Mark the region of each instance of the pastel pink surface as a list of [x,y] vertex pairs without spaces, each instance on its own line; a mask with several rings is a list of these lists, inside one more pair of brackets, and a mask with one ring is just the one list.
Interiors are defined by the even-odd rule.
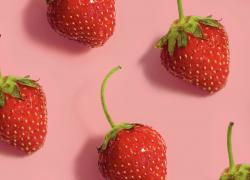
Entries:
[[143,0],[129,1],[117,1],[117,24],[115,34],[103,48],[89,50],[81,45],[58,36],[48,25],[46,17],[46,6],[44,0],[2,1],[0,9],[0,29],[2,36],[0,40],[0,63],[1,71],[5,74],[25,75],[30,74],[35,80],[39,78],[47,95],[49,118],[49,131],[45,147],[31,156],[22,156],[10,147],[0,143],[0,165],[1,173],[0,178],[6,180],[60,180],[101,180],[97,166],[97,157],[96,148],[101,144],[103,135],[108,131],[109,127],[105,120],[100,103],[100,86],[104,76],[113,67],[119,65],[123,66],[123,70],[114,76],[107,87],[107,102],[114,120],[143,123],[152,126],[164,136],[168,147],[168,179],[173,180],[187,179],[192,180],[216,180],[227,165],[226,142],[225,135],[227,126],[229,121],[235,121],[234,138],[234,149],[237,162],[250,162],[249,151],[250,122],[249,45],[250,20],[248,21],[250,1],[246,0],[231,1],[225,0],[214,0],[206,1],[194,0],[184,1],[185,13],[205,16],[212,14],[219,19],[223,17],[222,22],[225,26],[229,35],[231,52],[231,71],[228,83],[225,89],[212,96],[205,96],[198,90],[170,76],[160,64],[159,50],[153,48],[154,43],[167,31],[171,23],[178,15],[175,0],[169,0],[147,1]]

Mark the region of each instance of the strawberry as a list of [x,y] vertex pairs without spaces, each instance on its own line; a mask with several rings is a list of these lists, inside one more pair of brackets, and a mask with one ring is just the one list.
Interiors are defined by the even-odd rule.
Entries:
[[233,160],[232,145],[232,129],[234,124],[235,123],[231,122],[228,127],[227,137],[228,153],[229,157],[229,161],[230,167],[226,169],[225,169],[220,178],[220,180],[249,180],[250,178],[250,165],[248,164],[241,164],[235,165],[234,158]]
[[110,132],[106,135],[104,141],[102,145],[98,150],[99,154],[99,159],[98,163],[100,171],[104,178],[110,180],[144,179],[145,180],[165,180],[167,172],[166,171],[166,147],[163,139],[161,135],[150,127],[145,125],[139,124],[123,123],[115,125],[107,110],[104,97],[104,93],[107,81],[111,75],[122,67],[116,67],[107,75],[103,82],[101,93],[102,103],[105,114],[112,128]]
[[4,76],[6,77],[0,75],[0,139],[5,142],[27,153],[31,153],[36,151],[43,145],[47,131],[47,118],[46,103],[45,96],[39,84],[35,81],[30,79],[29,76],[24,77]]
[[212,16],[205,17],[193,16],[183,16],[182,1],[178,0],[179,19],[175,21],[166,35],[162,37],[155,47],[162,49],[161,57],[162,63],[171,74],[200,88],[210,93],[218,91],[225,86],[229,72],[229,52],[228,37],[223,25],[219,21],[212,18]]
[[115,23],[115,0],[47,0],[48,6],[48,13],[47,11],[48,20],[53,29],[61,35],[69,39],[77,41],[91,47],[95,47],[102,46],[109,38],[113,34]]

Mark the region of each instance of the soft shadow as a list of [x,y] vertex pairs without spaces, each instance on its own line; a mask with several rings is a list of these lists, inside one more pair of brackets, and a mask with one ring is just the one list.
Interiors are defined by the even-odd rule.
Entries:
[[91,49],[87,47],[87,46],[71,40],[69,40],[57,34],[50,26],[47,20],[47,8],[46,1],[44,0],[30,0],[30,1],[25,9],[23,13],[23,21],[24,27],[28,35],[35,41],[47,47],[65,51],[71,53],[83,53]]
[[140,60],[139,63],[143,66],[144,72],[147,78],[152,84],[158,86],[156,87],[167,89],[165,90],[173,91],[178,93],[182,93],[202,97],[210,95],[208,93],[204,92],[198,88],[171,75],[161,64],[160,56],[161,50],[154,47],[154,46],[157,41],[158,40],[154,41],[146,52]]
[[20,157],[20,158],[22,157],[26,157],[27,155],[27,154],[21,151],[16,148],[15,147],[3,142],[0,142],[0,156],[3,155],[11,156]]
[[101,137],[92,137],[85,143],[82,149],[76,159],[76,164],[75,168],[76,176],[76,180],[103,180],[98,168],[98,154],[97,149],[101,144],[103,140],[103,138]]

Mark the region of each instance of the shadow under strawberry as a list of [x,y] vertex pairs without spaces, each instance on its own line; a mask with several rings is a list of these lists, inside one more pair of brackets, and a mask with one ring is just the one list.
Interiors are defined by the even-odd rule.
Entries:
[[76,180],[103,180],[103,179],[99,172],[98,167],[98,163],[97,165],[98,160],[98,156],[97,149],[100,145],[103,140],[103,139],[100,135],[99,137],[97,136],[98,137],[93,137],[89,138],[87,142],[84,145],[76,159],[75,170],[76,176]]
[[164,88],[169,91],[173,91],[179,93],[188,94],[190,95],[203,97],[209,95],[208,93],[204,92],[199,89],[195,87],[189,86],[189,84],[178,79],[177,79],[168,73],[166,69],[162,66],[160,56],[160,51],[154,47],[157,40],[153,42],[152,43],[152,44],[139,61],[139,62],[142,66],[147,79],[154,85],[155,85],[161,88]]
[[24,10],[23,15],[23,24],[26,31],[29,36],[35,41],[47,47],[58,50],[64,51],[68,53],[72,53],[74,54],[87,52],[87,51],[91,49],[81,44],[67,39],[57,35],[51,28],[48,22],[47,17],[47,5],[45,0],[30,0],[30,1],[27,6]]
[[15,148],[14,148],[11,146],[7,144],[1,142],[0,145],[0,156],[2,155],[7,156],[5,155],[10,156],[21,157],[19,158],[27,156],[27,154]]

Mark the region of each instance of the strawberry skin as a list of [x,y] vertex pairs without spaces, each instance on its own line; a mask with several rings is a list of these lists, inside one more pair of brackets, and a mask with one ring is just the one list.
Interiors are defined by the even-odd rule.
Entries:
[[115,0],[47,0],[48,4],[48,9],[47,14],[49,23],[54,30],[61,35],[69,39],[74,40],[89,46],[94,47],[102,46],[109,38],[113,34],[115,25]]
[[[10,93],[6,91],[1,93],[0,121],[0,139],[5,142],[27,153],[31,153],[36,151],[41,148],[44,143],[47,132],[47,118],[46,101],[45,96],[41,88],[35,81],[29,80],[25,77],[25,81],[21,82],[22,80],[15,82],[15,86],[18,87],[18,91],[8,94]],[[4,87],[9,87],[7,86],[1,86]]]
[[136,179],[153,180],[161,180],[165,179],[166,173],[166,147],[163,139],[160,134],[151,128],[147,126],[136,124],[132,129],[128,129],[120,131],[115,139],[110,141],[107,148],[103,151],[99,151],[99,168],[102,174],[105,179],[116,180]]
[[229,58],[228,37],[222,25],[218,28],[212,27],[202,24],[200,24],[201,29],[204,35],[204,38],[197,38],[190,34],[188,34],[188,44],[185,48],[180,48],[176,47],[172,56],[169,53],[167,49],[168,45],[164,45],[161,56],[162,63],[171,74],[179,78],[191,83],[196,86],[197,86],[210,93],[215,92],[221,89],[225,86],[229,72]]

